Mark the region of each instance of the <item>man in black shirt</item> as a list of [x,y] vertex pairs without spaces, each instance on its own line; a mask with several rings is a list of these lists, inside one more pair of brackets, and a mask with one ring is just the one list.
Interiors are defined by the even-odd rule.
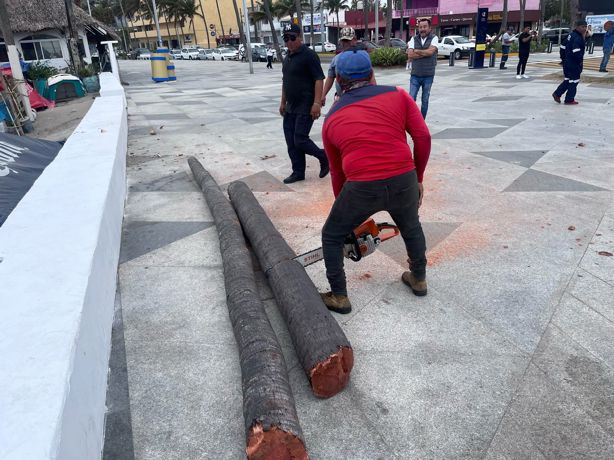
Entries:
[[320,161],[320,178],[325,177],[329,171],[329,164],[324,150],[320,148],[308,137],[314,121],[320,117],[324,74],[321,67],[318,55],[302,43],[300,27],[294,23],[284,27],[283,34],[283,39],[288,49],[288,53],[282,65],[283,80],[281,100],[279,111],[283,118],[283,126],[285,138],[292,165],[292,174],[283,181],[287,184],[304,180],[306,164],[305,154],[312,155]]
[[530,51],[531,41],[535,39],[536,35],[535,31],[530,31],[530,26],[525,26],[522,33],[518,36],[519,54],[519,62],[517,66],[517,72],[516,79],[529,78],[525,73],[526,65],[529,57]]

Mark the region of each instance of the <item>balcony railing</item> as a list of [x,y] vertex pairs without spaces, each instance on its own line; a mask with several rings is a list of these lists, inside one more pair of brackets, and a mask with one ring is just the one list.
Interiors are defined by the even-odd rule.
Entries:
[[[405,9],[403,11],[403,17],[407,18],[410,17],[417,17],[430,16],[439,14],[438,7],[426,7],[428,8]],[[401,18],[401,10],[393,10],[393,18]]]

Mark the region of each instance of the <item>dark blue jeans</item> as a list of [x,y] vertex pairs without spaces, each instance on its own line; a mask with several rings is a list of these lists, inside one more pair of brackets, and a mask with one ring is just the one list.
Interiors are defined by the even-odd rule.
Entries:
[[318,147],[309,137],[310,130],[313,124],[313,120],[310,114],[296,113],[288,113],[286,112],[283,119],[283,128],[289,156],[291,161],[293,174],[298,176],[304,178],[305,174],[306,162],[305,154],[311,155],[315,157],[319,160],[321,165],[327,163],[327,158],[324,150]]
[[424,119],[425,119],[428,111],[428,108],[430,93],[434,78],[434,76],[423,77],[417,76],[412,75],[410,79],[410,94],[412,98],[416,101],[418,92],[420,88],[422,88],[421,103],[421,112]]
[[610,57],[611,52],[612,54],[612,46],[608,49],[604,47],[603,52],[603,56],[602,60],[600,64],[600,69],[604,71],[607,67]]
[[425,239],[418,215],[418,204],[419,194],[416,170],[386,179],[364,182],[347,181],[334,203],[322,231],[322,244],[327,277],[333,294],[347,295],[347,290],[344,266],[343,246],[346,236],[368,218],[379,211],[387,211],[399,229],[404,241],[409,260],[410,269],[418,279],[425,279],[427,259]]
[[503,69],[505,66],[509,56],[510,46],[508,45],[502,45],[502,56],[500,64],[500,68]]

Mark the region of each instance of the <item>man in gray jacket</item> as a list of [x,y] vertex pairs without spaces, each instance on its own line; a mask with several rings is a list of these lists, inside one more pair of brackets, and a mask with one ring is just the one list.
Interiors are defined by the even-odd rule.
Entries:
[[431,24],[429,19],[420,19],[418,23],[419,36],[412,37],[408,44],[407,55],[412,64],[409,92],[413,99],[417,100],[418,91],[422,87],[421,108],[421,112],[424,119],[426,118],[431,88],[434,78],[437,59],[437,49],[438,37],[431,33]]

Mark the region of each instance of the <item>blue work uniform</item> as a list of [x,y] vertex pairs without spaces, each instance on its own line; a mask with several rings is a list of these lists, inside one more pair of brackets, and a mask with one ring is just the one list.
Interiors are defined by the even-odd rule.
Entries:
[[583,61],[585,50],[585,41],[583,36],[574,29],[569,36],[565,51],[565,59],[563,64],[564,76],[564,80],[559,86],[554,93],[560,97],[566,92],[565,101],[567,103],[574,101],[578,85],[583,68]]

